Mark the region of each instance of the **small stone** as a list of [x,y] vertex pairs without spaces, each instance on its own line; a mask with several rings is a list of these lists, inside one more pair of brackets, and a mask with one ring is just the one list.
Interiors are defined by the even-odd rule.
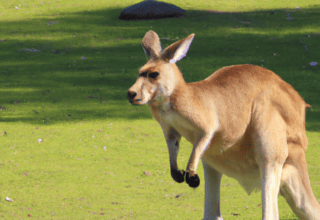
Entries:
[[5,197],[5,200],[9,202],[13,202],[13,200],[8,197]]
[[149,176],[153,175],[147,171],[144,171],[144,174],[148,176]]

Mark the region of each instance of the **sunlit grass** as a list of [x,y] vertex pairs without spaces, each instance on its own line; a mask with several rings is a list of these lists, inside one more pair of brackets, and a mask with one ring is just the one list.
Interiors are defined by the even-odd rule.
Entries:
[[[202,80],[221,67],[234,64],[251,63],[271,69],[292,85],[313,108],[307,111],[307,126],[309,142],[307,157],[312,186],[316,197],[320,198],[318,157],[320,119],[319,80],[319,65],[311,67],[310,62],[320,62],[318,25],[320,5],[315,6],[313,1],[223,1],[187,1],[177,0],[169,2],[188,10],[184,18],[122,22],[118,17],[122,9],[140,1],[59,1],[8,1],[0,3],[0,146],[2,150],[0,156],[0,217],[4,219],[27,219],[29,213],[35,219],[89,219],[93,218],[116,219],[126,218],[139,219],[201,219],[203,213],[204,181],[197,190],[192,190],[185,184],[174,183],[170,176],[167,148],[160,127],[152,117],[148,106],[131,106],[126,99],[126,91],[135,82],[139,68],[147,61],[141,46],[141,39],[150,28],[159,33],[163,48],[192,33],[196,34],[187,57],[177,63],[187,82]],[[224,219],[261,219],[260,192],[248,197],[235,180],[224,177],[222,182],[221,205]],[[182,169],[187,165],[192,146],[183,139],[178,164]],[[283,199],[279,197],[281,219],[296,219]],[[204,10],[215,10],[240,13],[211,13]],[[199,174],[203,181],[203,172],[200,165]],[[15,202],[5,202],[6,195]],[[30,52],[25,49],[35,49],[40,52]],[[287,20],[288,13],[295,19]],[[148,176],[145,171],[153,175]]]

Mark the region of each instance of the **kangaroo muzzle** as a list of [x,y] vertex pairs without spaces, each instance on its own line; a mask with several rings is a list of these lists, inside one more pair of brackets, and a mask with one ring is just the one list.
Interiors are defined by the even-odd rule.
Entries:
[[137,93],[133,91],[128,90],[130,91],[127,92],[127,96],[128,98],[130,103],[133,104],[133,100],[137,95]]

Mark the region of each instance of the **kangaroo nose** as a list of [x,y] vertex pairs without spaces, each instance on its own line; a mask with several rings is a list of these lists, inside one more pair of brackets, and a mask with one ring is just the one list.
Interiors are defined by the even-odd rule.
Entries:
[[127,95],[130,101],[132,101],[137,94],[136,92],[128,91]]

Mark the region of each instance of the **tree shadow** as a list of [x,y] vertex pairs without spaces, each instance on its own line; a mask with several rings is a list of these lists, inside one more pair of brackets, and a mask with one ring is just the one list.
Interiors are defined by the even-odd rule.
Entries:
[[[195,32],[196,36],[186,58],[178,63],[187,82],[197,81],[205,78],[221,67],[234,64],[249,63],[267,67],[278,74],[298,91],[309,104],[318,109],[320,101],[317,95],[320,91],[317,84],[319,69],[308,67],[308,62],[319,57],[312,49],[320,47],[314,45],[315,38],[320,39],[319,35],[312,34],[312,37],[308,38],[305,27],[313,30],[316,26],[316,18],[319,18],[320,6],[311,7],[307,9],[293,11],[277,10],[267,10],[236,13],[217,13],[189,10],[184,17],[155,20],[125,21],[117,19],[122,8],[109,8],[93,11],[84,11],[72,13],[54,11],[50,19],[39,15],[32,19],[2,23],[2,34],[8,38],[0,44],[0,81],[1,89],[0,106],[5,107],[2,111],[0,121],[11,122],[20,121],[32,123],[49,118],[56,121],[69,120],[94,120],[110,118],[132,119],[152,117],[147,107],[130,106],[126,99],[126,91],[135,81],[139,68],[147,61],[140,45],[144,33],[151,29],[158,33],[164,47]],[[318,110],[311,113],[308,109],[307,124],[308,130],[319,131],[320,117]],[[45,112],[34,113],[32,109],[41,109]],[[287,20],[289,11],[295,19]],[[308,44],[310,48],[306,54],[304,44]],[[25,49],[35,49],[40,52],[30,52]],[[73,117],[68,117],[66,112],[71,112]],[[297,42],[300,38],[304,43]]]

